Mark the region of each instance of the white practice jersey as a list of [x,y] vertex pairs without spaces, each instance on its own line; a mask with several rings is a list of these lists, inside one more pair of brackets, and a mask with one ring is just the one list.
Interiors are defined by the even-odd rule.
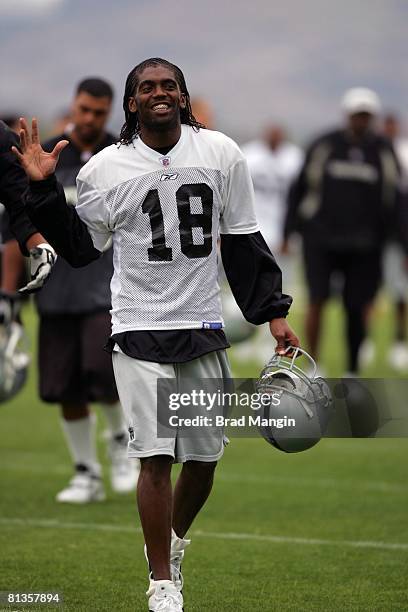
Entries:
[[301,149],[292,143],[287,142],[283,143],[274,151],[262,140],[256,140],[245,145],[242,150],[247,160],[255,189],[255,208],[261,231],[270,249],[274,252],[279,248],[283,238],[283,226],[286,209],[286,199],[289,186],[300,170],[303,159],[303,153]]
[[221,133],[203,129],[197,131],[183,124],[180,140],[165,156],[145,145],[139,137],[130,145],[111,145],[96,155],[81,169],[77,179],[78,197],[77,213],[88,227],[96,250],[103,251],[113,238],[114,258],[114,272],[111,284],[112,296],[112,334],[133,330],[150,330],[215,328],[223,326],[217,272],[217,240],[220,234],[249,234],[259,230],[255,216],[253,187],[246,161],[236,143]]

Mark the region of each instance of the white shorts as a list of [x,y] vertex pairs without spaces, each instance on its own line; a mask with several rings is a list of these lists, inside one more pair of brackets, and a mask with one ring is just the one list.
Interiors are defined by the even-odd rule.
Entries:
[[[177,364],[163,364],[135,359],[119,352],[116,345],[112,358],[117,389],[131,435],[128,445],[128,457],[145,458],[160,455],[170,455],[178,464],[191,460],[209,462],[216,461],[222,456],[226,440],[222,427],[206,427],[200,430],[200,436],[177,435],[177,427],[173,431],[171,437],[158,437],[157,379],[173,379],[177,388],[183,380],[222,379],[227,385],[232,375],[225,350],[215,351],[188,362]],[[198,413],[195,407],[194,415]]]

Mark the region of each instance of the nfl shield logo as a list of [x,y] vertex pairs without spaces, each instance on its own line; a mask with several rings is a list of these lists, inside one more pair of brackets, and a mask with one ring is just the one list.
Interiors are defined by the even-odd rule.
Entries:
[[168,167],[170,165],[171,159],[170,157],[164,157],[160,159],[162,160],[161,161],[163,166]]

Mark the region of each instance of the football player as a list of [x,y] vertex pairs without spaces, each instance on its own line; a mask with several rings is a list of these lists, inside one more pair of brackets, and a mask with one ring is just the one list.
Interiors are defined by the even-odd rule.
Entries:
[[333,279],[336,272],[342,276],[342,294],[347,323],[348,373],[354,376],[358,372],[360,347],[366,337],[370,310],[381,280],[381,254],[387,232],[394,221],[398,197],[399,172],[395,156],[389,143],[375,132],[375,119],[380,109],[380,101],[376,93],[367,88],[352,88],[345,93],[342,101],[345,123],[341,128],[324,134],[315,140],[307,150],[304,164],[289,193],[287,214],[285,224],[285,241],[297,230],[302,236],[306,280],[309,291],[309,306],[306,318],[306,328],[310,354],[317,355],[323,309],[333,289]]
[[[393,302],[395,315],[395,334],[394,341],[389,351],[388,359],[392,368],[401,371],[406,371],[408,367],[407,318],[408,308],[407,304],[408,280],[406,266],[406,255],[394,232],[387,245],[384,254],[384,273],[386,284]],[[404,134],[400,119],[394,113],[388,113],[383,120],[383,133],[391,141],[400,166],[402,182],[402,197],[407,203],[408,195],[408,139]]]
[[[157,378],[210,378],[227,379],[229,371],[217,279],[217,238],[221,233],[221,251],[225,270],[235,297],[246,318],[257,325],[268,321],[280,353],[300,342],[285,320],[292,300],[281,292],[281,273],[259,231],[253,207],[253,189],[246,161],[236,143],[221,133],[204,129],[192,115],[188,90],[181,69],[165,60],[156,57],[138,64],[127,77],[123,102],[125,117],[119,144],[108,147],[88,161],[77,176],[78,202],[76,208],[66,206],[64,193],[54,174],[59,156],[68,141],[60,141],[49,154],[40,147],[37,122],[33,119],[31,137],[25,119],[22,123],[22,152],[14,150],[31,180],[26,202],[31,217],[61,254],[76,267],[98,260],[113,239],[114,249],[114,275],[112,281],[112,356],[119,395],[126,412],[131,434],[129,456],[140,458],[142,466],[137,489],[137,501],[152,575],[148,594],[150,611],[181,612],[183,604],[180,566],[188,541],[185,536],[211,491],[215,467],[224,450],[223,428],[208,428],[197,437],[157,437]],[[173,461],[184,464],[173,493],[171,486],[170,473]]]
[[[264,128],[262,136],[245,144],[242,148],[248,164],[254,186],[255,198],[255,210],[260,228],[269,248],[276,256],[277,261],[282,270],[285,284],[284,289],[291,292],[294,274],[294,254],[280,252],[286,207],[286,198],[290,185],[300,170],[303,159],[303,152],[298,146],[289,141],[283,127],[278,124],[270,124]],[[239,347],[239,354],[246,355],[251,359],[260,360],[264,363],[270,356],[268,337],[268,331],[265,326],[260,326],[257,331],[255,338],[245,346]]]
[[[134,490],[138,472],[138,461],[129,461],[127,454],[128,435],[117,393],[110,355],[103,349],[104,339],[110,332],[110,280],[113,272],[111,248],[93,265],[81,270],[74,270],[61,256],[55,264],[54,273],[45,287],[35,296],[39,317],[39,382],[41,399],[46,402],[57,403],[61,406],[61,422],[75,469],[74,475],[67,486],[57,494],[56,501],[64,503],[85,503],[103,500],[105,496],[96,449],[96,422],[94,414],[90,412],[89,403],[96,402],[100,404],[108,426],[111,467],[111,484],[114,491],[124,493]],[[76,205],[76,176],[83,165],[96,153],[117,140],[104,130],[112,105],[113,91],[107,82],[98,78],[88,78],[79,83],[72,105],[71,124],[64,132],[44,144],[44,150],[51,150],[64,137],[67,143],[61,155],[57,171],[58,179],[63,186],[68,205]]]

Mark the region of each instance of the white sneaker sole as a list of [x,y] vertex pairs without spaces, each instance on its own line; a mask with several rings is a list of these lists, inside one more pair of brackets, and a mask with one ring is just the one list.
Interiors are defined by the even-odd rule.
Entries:
[[56,497],[56,502],[61,503],[73,504],[78,505],[82,505],[95,502],[101,502],[106,500],[106,495],[104,491],[99,491],[90,497],[86,499],[79,499],[59,497],[59,493]]

